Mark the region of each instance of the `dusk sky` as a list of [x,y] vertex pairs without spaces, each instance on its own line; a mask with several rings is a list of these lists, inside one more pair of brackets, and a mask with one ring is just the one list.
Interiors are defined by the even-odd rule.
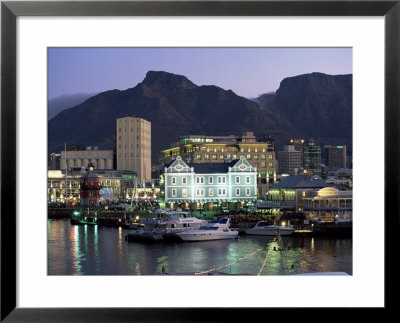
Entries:
[[48,95],[50,99],[66,94],[85,93],[95,93],[115,89],[124,90],[135,86],[142,81],[149,70],[164,71],[185,76],[197,85],[216,85],[226,90],[230,89],[239,95],[248,98],[255,98],[261,94],[277,90],[280,83],[284,78],[313,72],[318,72],[335,75],[352,73],[352,48],[346,48],[208,48],[204,47],[192,48],[69,48],[48,48]]

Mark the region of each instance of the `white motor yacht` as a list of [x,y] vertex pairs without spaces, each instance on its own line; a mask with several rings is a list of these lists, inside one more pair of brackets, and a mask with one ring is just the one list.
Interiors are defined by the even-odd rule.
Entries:
[[230,224],[229,219],[223,219],[219,220],[215,220],[208,223],[202,226],[196,230],[189,230],[176,234],[184,241],[204,241],[213,240],[230,239],[234,239],[238,237],[238,231],[233,231],[228,228]]
[[186,217],[180,217],[172,218],[168,221],[157,224],[153,232],[157,235],[168,236],[172,236],[184,231],[197,229],[206,224],[209,221],[190,216]]
[[273,236],[277,234],[279,230],[279,235],[284,236],[290,235],[296,230],[292,227],[288,227],[273,225],[269,225],[268,222],[264,221],[258,221],[255,226],[251,228],[245,230],[245,233],[249,235],[262,235]]
[[179,211],[169,211],[167,212],[159,213],[156,218],[146,218],[141,220],[140,223],[144,226],[133,234],[129,234],[128,241],[144,241],[146,240],[155,241],[171,239],[179,239],[176,234],[183,231],[200,228],[203,225],[207,223],[207,220],[199,219],[193,216],[189,212]]

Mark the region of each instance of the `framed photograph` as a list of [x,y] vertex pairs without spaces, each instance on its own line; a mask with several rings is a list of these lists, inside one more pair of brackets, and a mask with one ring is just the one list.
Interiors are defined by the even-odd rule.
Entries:
[[[207,321],[211,312],[216,321],[234,321],[239,311],[285,310],[303,308],[392,308],[391,282],[399,279],[390,272],[396,244],[391,240],[398,232],[395,203],[398,197],[398,146],[400,1],[44,1],[1,1],[1,320],[6,322],[35,321],[68,322],[101,321]],[[351,238],[310,238],[305,235],[325,231],[331,224],[351,232]],[[209,231],[218,230],[218,237],[205,242],[181,242],[199,237],[197,223]],[[142,145],[139,164],[132,166],[136,149],[127,147],[124,133],[135,132],[137,150]],[[181,244],[133,243],[130,239],[147,239],[149,231],[153,240],[179,237]],[[297,96],[308,92],[313,109],[296,112]],[[312,181],[296,191],[283,183],[304,177]],[[320,143],[324,145],[325,163],[310,161]],[[296,154],[302,165],[284,168],[289,151]],[[243,114],[240,123],[229,117],[230,105]],[[164,91],[178,93],[166,102],[156,94]],[[69,102],[60,111],[53,108],[59,98]],[[274,241],[262,238],[267,230],[273,230]],[[67,211],[65,219],[47,220],[60,215],[60,208]],[[149,210],[158,220],[150,229]],[[235,141],[236,153],[230,151],[229,139]],[[320,133],[316,145],[309,133]],[[147,153],[147,136],[151,136],[151,152]],[[270,254],[279,255],[271,266]],[[127,108],[139,106],[130,116]],[[295,233],[298,238],[280,237]],[[109,111],[120,109],[114,116]],[[169,147],[173,140],[181,142]],[[171,108],[171,101],[180,109]],[[340,178],[335,172],[342,168]]]

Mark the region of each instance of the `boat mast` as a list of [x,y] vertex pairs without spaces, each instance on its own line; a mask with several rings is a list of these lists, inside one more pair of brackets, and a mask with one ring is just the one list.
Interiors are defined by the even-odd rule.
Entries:
[[66,202],[65,204],[67,208],[68,198],[68,194],[67,189],[68,191],[67,184],[67,174],[68,168],[67,164],[66,151],[66,141],[65,144],[65,172],[65,196],[66,194],[65,198]]

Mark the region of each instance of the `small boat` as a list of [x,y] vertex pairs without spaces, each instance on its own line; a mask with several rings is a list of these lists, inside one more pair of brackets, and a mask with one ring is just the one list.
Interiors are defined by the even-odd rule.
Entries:
[[70,219],[70,223],[79,225],[80,224],[97,225],[97,216],[94,215],[89,213],[85,215],[86,214],[82,214],[79,210],[78,212],[77,210],[73,212]]
[[251,228],[245,230],[245,233],[249,235],[263,235],[272,236],[277,235],[278,231],[281,236],[285,236],[290,235],[296,230],[292,227],[289,227],[273,225],[269,225],[268,222],[264,221],[258,221],[255,226]]
[[218,220],[211,221],[197,229],[193,230],[189,230],[178,233],[176,235],[184,241],[202,241],[215,240],[230,239],[234,239],[238,237],[238,231],[233,231],[229,229],[230,223],[229,219],[222,219]]

